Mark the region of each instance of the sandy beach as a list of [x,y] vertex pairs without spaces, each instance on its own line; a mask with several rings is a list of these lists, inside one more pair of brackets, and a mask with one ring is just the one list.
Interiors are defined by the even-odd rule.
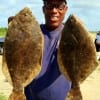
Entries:
[[[81,89],[83,96],[83,100],[100,100],[100,66],[98,66],[96,70],[81,84]],[[11,85],[7,82],[2,72],[2,56],[0,56],[0,93],[1,93],[7,96],[7,98],[10,94],[12,89]]]
[[12,86],[7,82],[5,77],[3,73],[2,72],[2,56],[0,56],[0,95],[1,93],[7,96],[7,98],[10,94],[12,89]]

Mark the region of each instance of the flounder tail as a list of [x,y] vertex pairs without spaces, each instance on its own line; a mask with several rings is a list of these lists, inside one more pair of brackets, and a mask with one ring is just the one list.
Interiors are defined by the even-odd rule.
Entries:
[[18,92],[14,91],[13,91],[9,97],[8,100],[26,100],[26,98],[23,92],[19,91],[21,92],[17,91]]

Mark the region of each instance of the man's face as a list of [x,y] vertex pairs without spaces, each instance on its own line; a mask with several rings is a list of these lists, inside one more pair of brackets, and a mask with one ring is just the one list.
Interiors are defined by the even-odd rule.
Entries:
[[62,1],[58,1],[56,0],[54,1],[46,2],[44,6],[43,5],[43,10],[45,17],[46,27],[51,30],[53,30],[59,26],[62,22],[64,18],[65,14],[67,10],[67,7],[64,1],[60,2]]

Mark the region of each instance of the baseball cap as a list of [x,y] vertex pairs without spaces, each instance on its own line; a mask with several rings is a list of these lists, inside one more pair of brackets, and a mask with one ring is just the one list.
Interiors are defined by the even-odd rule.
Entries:
[[46,2],[57,1],[64,1],[67,5],[67,0],[43,0],[44,4]]

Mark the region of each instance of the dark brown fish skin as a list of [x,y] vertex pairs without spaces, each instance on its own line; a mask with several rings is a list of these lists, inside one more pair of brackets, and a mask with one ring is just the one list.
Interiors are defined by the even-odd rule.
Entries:
[[67,97],[67,100],[82,100],[82,95],[80,89],[80,82],[83,82],[93,71],[96,67],[97,65],[96,56],[96,52],[93,40],[91,38],[88,31],[82,23],[80,19],[73,15],[70,15],[70,16],[66,22],[64,26],[64,28],[61,34],[61,40],[59,46],[58,55],[58,59],[59,67],[61,71],[65,76],[68,79],[72,82],[72,86],[70,91]]
[[[41,61],[42,55],[43,39],[41,30],[39,25],[32,14],[31,10],[27,7],[22,10],[16,15],[14,17],[10,24],[9,23],[7,34],[4,45],[3,64],[4,74],[10,74],[8,75],[10,76],[4,75],[7,76],[8,81],[12,81],[11,82],[13,86],[13,92],[15,92],[15,95],[22,91],[23,91],[23,87],[24,87],[30,83],[39,73],[41,70]],[[9,80],[9,76],[11,79],[12,80]],[[14,100],[10,98],[9,100]],[[13,99],[13,97],[15,98],[15,96],[12,96]],[[24,100],[25,99],[21,99],[19,100]],[[20,99],[15,99],[17,100],[18,100]],[[9,71],[6,71],[7,70]],[[9,73],[6,73],[7,72]]]

